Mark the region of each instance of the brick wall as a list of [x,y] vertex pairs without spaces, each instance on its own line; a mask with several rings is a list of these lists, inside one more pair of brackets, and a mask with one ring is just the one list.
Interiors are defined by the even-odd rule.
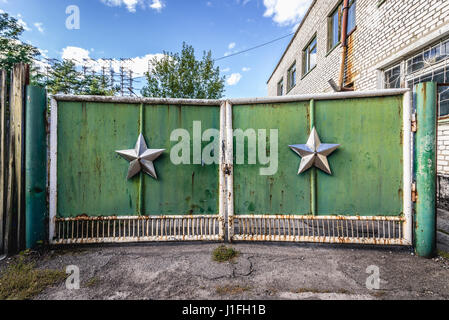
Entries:
[[[357,28],[351,35],[349,41],[348,69],[346,73],[348,83],[354,81],[355,90],[369,90],[378,88],[378,65],[390,57],[412,45],[425,36],[445,25],[449,24],[449,0],[386,0],[379,8],[377,0],[357,0],[356,17]],[[327,80],[332,79],[338,83],[342,47],[338,46],[329,55],[327,51],[327,17],[341,0],[317,0],[304,22],[268,83],[268,96],[277,95],[277,84],[283,77],[285,85],[287,81],[287,71],[296,59],[297,65],[297,84],[288,94],[318,93],[332,91]],[[315,33],[317,34],[317,67],[302,79],[302,51]]]
[[[348,40],[348,47],[347,68],[345,74],[345,84],[353,82],[355,90],[372,90],[382,87],[381,79],[378,75],[383,68],[390,67],[389,63],[396,63],[413,55],[418,48],[429,46],[434,42],[440,40],[442,36],[440,31],[449,25],[449,0],[386,0],[379,8],[377,0],[356,0],[356,29],[350,36]],[[316,0],[310,11],[270,79],[268,83],[268,96],[277,95],[277,84],[283,77],[285,88],[287,83],[287,71],[295,60],[297,65],[297,85],[284,95],[328,92],[332,91],[328,82],[331,78],[338,84],[341,61],[342,47],[338,46],[331,52],[327,53],[328,17],[342,0]],[[448,182],[443,184],[447,190],[449,203],[449,121],[439,122],[438,154],[438,173],[448,177]],[[317,67],[303,78],[302,61],[302,51],[315,33],[317,37]]]
[[449,178],[449,121],[441,121],[438,126],[438,148],[437,163],[437,167],[438,173],[447,175]]

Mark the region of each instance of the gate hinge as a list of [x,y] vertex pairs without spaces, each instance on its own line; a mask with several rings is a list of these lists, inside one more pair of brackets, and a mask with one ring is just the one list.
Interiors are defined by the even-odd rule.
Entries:
[[415,111],[412,115],[411,126],[411,131],[415,133],[416,131],[417,133],[417,116]]
[[417,201],[418,196],[416,188],[416,182],[413,182],[412,185],[412,202],[416,203]]

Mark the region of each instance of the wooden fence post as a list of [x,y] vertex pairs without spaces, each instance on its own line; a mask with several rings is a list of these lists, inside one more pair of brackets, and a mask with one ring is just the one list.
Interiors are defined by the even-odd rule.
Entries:
[[8,73],[4,70],[0,70],[0,113],[1,111],[0,120],[0,126],[1,130],[0,137],[0,199],[1,203],[0,210],[0,254],[4,253],[4,242],[5,220],[5,213],[6,195],[5,190],[6,182],[5,184],[6,170],[6,115],[7,83],[6,78]]
[[[24,184],[25,170],[25,140],[25,101],[26,87],[29,82],[29,66],[24,64],[16,64],[11,72],[9,99],[9,109],[6,102],[7,82],[6,80],[7,74],[6,70],[1,72],[2,77],[1,84],[1,126],[2,130],[1,137],[1,160],[0,183],[2,186],[0,196],[2,200],[2,205],[0,218],[2,227],[1,235],[3,248],[2,251],[7,254],[10,254],[25,248],[25,192]],[[6,119],[9,115],[9,125]]]

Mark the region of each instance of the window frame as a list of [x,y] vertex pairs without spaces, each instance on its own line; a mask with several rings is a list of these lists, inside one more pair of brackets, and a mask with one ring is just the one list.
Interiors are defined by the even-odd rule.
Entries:
[[309,73],[317,66],[318,62],[317,60],[315,64],[316,65],[310,66],[310,53],[313,51],[311,45],[315,42],[313,49],[317,51],[315,53],[317,56],[318,52],[318,48],[317,33],[315,33],[307,44],[303,50],[302,67],[302,77],[304,77]]
[[[287,93],[289,92],[296,86],[297,82],[297,68],[296,61],[294,61],[289,68],[287,72]],[[294,68],[294,76],[292,76],[292,71]]]
[[[424,48],[407,55],[400,60],[382,69],[379,69],[382,75],[381,80],[382,88],[387,89],[386,74],[400,65],[400,88],[410,88],[413,83],[421,83],[423,79],[429,77],[427,76],[439,75],[441,70],[444,70],[445,66],[449,60],[449,38],[447,36],[431,43]],[[420,65],[425,60],[426,55],[430,58],[434,59],[434,63],[429,66],[419,67],[415,69],[410,66],[410,64],[417,61]],[[449,87],[449,70],[446,69],[443,74],[446,74],[441,82],[436,81],[439,89],[442,87]],[[438,121],[443,120],[449,120],[449,114],[441,115],[440,93],[438,93]]]
[[[357,16],[356,12],[357,8],[357,1],[355,0],[350,0],[348,6],[348,19],[347,34],[348,38],[357,28]],[[349,24],[350,18],[349,13],[353,5],[355,6],[354,9],[354,25],[352,29],[349,29]]]
[[284,78],[282,78],[282,79],[278,81],[277,86],[277,96],[283,96],[284,94]]
[[[342,20],[343,2],[344,1],[340,1],[332,10],[330,14],[328,16],[328,33],[327,50],[328,54],[334,49],[341,43]],[[338,12],[338,40],[334,42],[334,17]]]

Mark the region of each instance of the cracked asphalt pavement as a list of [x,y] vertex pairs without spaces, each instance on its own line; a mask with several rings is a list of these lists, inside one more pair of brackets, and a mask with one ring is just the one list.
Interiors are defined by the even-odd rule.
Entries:
[[[414,256],[410,248],[385,248],[361,246],[306,244],[242,243],[231,245],[241,253],[233,262],[218,263],[212,260],[212,251],[221,244],[215,243],[153,243],[149,244],[84,247],[58,249],[44,254],[38,259],[38,268],[64,269],[67,265],[77,265],[80,270],[80,290],[68,290],[64,283],[48,289],[36,297],[36,299],[85,299],[90,300],[141,299],[334,299],[449,299],[449,260],[441,257],[429,260]],[[380,269],[380,290],[367,290],[366,283],[368,277],[367,268],[374,265]]]

